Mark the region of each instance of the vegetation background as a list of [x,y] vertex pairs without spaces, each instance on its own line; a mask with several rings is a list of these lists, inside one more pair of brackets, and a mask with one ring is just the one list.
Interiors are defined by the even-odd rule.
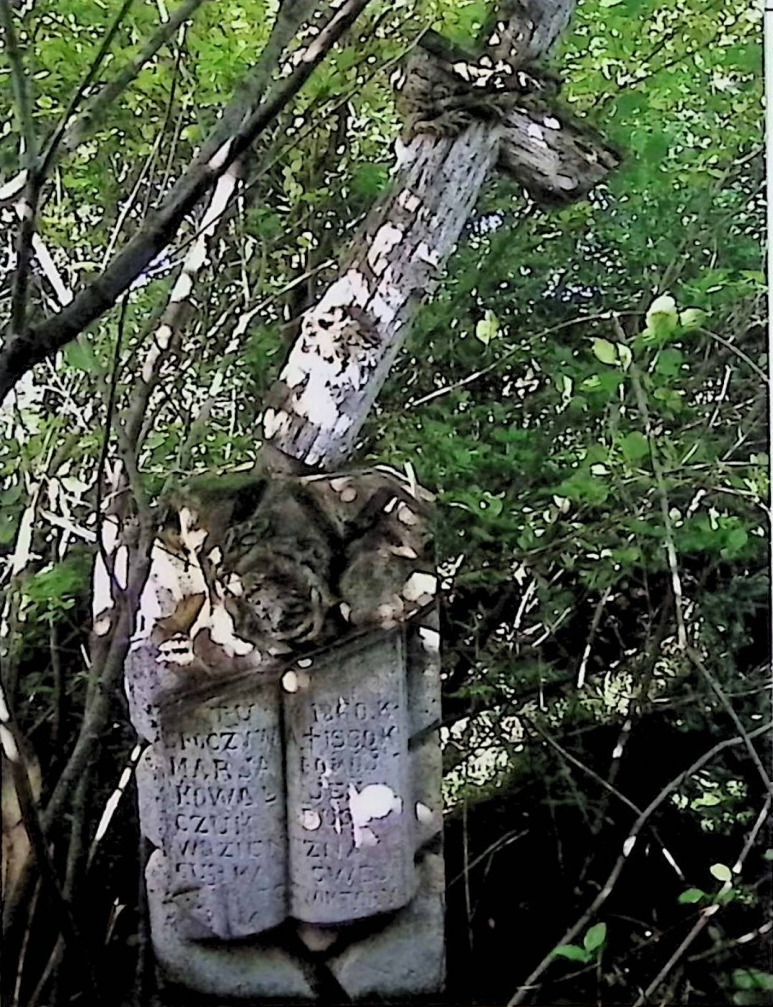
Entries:
[[[583,0],[554,63],[563,78],[562,100],[622,150],[624,165],[584,203],[560,209],[535,206],[510,182],[492,180],[467,227],[438,295],[427,304],[364,432],[357,461],[409,465],[438,498],[437,545],[443,578],[444,714],[449,1004],[764,1004],[771,1000],[770,659],[768,376],[765,318],[761,7],[747,0]],[[0,574],[3,591],[2,675],[45,833],[46,871],[23,871],[29,845],[9,772],[3,776],[4,1003],[147,1003],[151,988],[131,769],[138,755],[119,685],[99,678],[89,659],[89,576],[115,459],[133,457],[136,490],[153,502],[170,480],[198,470],[232,470],[253,464],[262,400],[286,353],[286,325],[326,287],[360,219],[387,184],[400,126],[388,77],[428,25],[468,43],[488,16],[482,0],[374,0],[242,159],[237,196],[217,219],[179,311],[170,317],[170,289],[203,224],[200,212],[189,214],[168,247],[103,319],[23,378],[0,414]],[[192,14],[56,161],[43,195],[29,295],[32,320],[54,313],[105,267],[179,178],[268,40],[275,4],[262,0],[188,2]],[[170,16],[164,1],[0,0],[13,24],[29,79],[31,120],[39,138],[52,135],[114,23],[118,24],[85,97],[115,78]],[[21,162],[7,32],[0,68],[0,182],[12,183]],[[0,312],[10,318],[14,278],[15,201],[6,199],[1,209]],[[63,800],[51,803],[87,719],[99,742]],[[150,383],[143,376],[162,318],[175,329],[170,351]]]

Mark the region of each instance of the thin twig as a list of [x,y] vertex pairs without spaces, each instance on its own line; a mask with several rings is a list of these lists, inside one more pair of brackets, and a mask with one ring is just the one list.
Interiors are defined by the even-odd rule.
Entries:
[[[621,767],[626,747],[630,739],[635,717],[641,717],[645,703],[648,699],[655,668],[665,634],[673,596],[671,591],[662,606],[654,637],[647,647],[647,657],[643,672],[637,679],[637,696],[633,701],[619,732],[612,754],[607,780],[610,785],[614,786]],[[592,832],[596,834],[601,828],[608,804],[607,798],[605,793],[598,805]],[[669,852],[663,847],[664,856],[682,878],[683,874]],[[583,880],[592,859],[592,855],[587,858],[580,876]]]
[[11,73],[11,78],[20,134],[24,141],[22,164],[24,170],[28,171],[32,169],[37,157],[37,143],[28,75],[26,71],[15,28],[10,0],[0,0],[0,23],[4,31],[5,50]]
[[[687,645],[687,636],[684,616],[682,588],[669,505],[667,488],[645,394],[636,364],[632,362],[629,369],[630,376],[638,407],[643,423],[659,497],[664,527],[664,535],[668,564],[671,576],[677,631],[677,643],[683,651]],[[625,333],[616,314],[613,318],[615,328],[621,341],[625,341]]]
[[707,950],[690,956],[687,962],[692,962],[706,959],[722,953],[734,947],[748,943],[760,937],[765,936],[773,930],[773,920],[770,920],[751,931],[746,932],[738,937],[719,942]]
[[576,689],[582,689],[585,685],[587,666],[596,633],[598,629],[603,611],[611,593],[611,587],[609,584],[605,589],[595,608],[590,627],[588,636],[581,660],[577,677]]
[[765,787],[772,796],[773,794],[773,782],[751,741],[751,737],[746,728],[716,679],[705,664],[698,652],[690,646],[686,652],[689,659],[707,681],[719,700],[723,708],[730,717],[740,736],[744,739],[744,743]]
[[[697,759],[694,763],[668,783],[637,817],[623,845],[622,851],[601,889],[588,908],[555,945],[560,946],[571,943],[584,928],[610,896],[641,831],[649,818],[687,778],[691,777],[723,750],[729,747],[744,744],[744,738],[736,737],[719,742]],[[507,1003],[507,1007],[517,1007],[534,988],[536,982],[550,966],[554,959],[554,954],[552,948],[518,989]],[[767,733],[773,725],[773,720],[759,727],[749,735],[750,739]]]
[[114,579],[113,564],[109,558],[104,543],[103,530],[103,476],[108,454],[111,430],[116,398],[120,365],[120,356],[129,297],[128,292],[124,297],[120,310],[111,371],[102,444],[96,470],[96,496],[95,509],[97,546],[105,569],[112,583]]
[[86,951],[86,947],[71,910],[59,884],[55,867],[48,850],[38,808],[33,795],[28,768],[22,753],[21,735],[12,710],[8,703],[4,688],[0,681],[0,741],[9,766],[24,826],[41,880],[56,911],[61,934],[69,948],[80,958],[85,970],[86,982],[95,1003],[100,1002],[93,968]]
[[[562,758],[574,765],[584,773],[594,780],[607,792],[622,802],[638,815],[642,814],[642,809],[628,798],[608,781],[574,756],[557,742],[534,721],[525,714],[519,714],[520,718],[545,740],[549,745],[555,749]],[[648,825],[666,861],[676,872],[681,881],[686,877],[661,839],[654,825]],[[595,833],[593,827],[590,832]]]
[[483,860],[488,856],[500,851],[503,848],[510,845],[520,839],[529,834],[527,830],[520,830],[507,833],[488,846],[483,852],[476,857],[460,872],[449,882],[447,888],[451,887],[468,874]]
[[28,948],[41,886],[41,879],[38,878],[29,904],[27,916],[27,924],[24,933],[18,959],[12,1001],[12,1007],[19,1007],[21,986],[24,973],[24,965]]
[[78,86],[46,146],[39,166],[37,170],[40,180],[44,180],[53,164],[69,124],[81,102],[86,91],[94,81],[109,51],[113,40],[134,0],[124,0],[121,7],[109,28],[88,70]]
[[13,278],[11,300],[11,325],[10,338],[23,338],[25,334],[29,275],[32,258],[32,247],[39,190],[36,168],[38,152],[29,79],[15,29],[10,0],[0,0],[0,23],[3,29],[6,54],[10,68],[17,117],[24,148],[20,160],[25,181],[24,194],[18,204],[20,219],[16,241],[16,260]]
[[[330,50],[349,28],[368,4],[369,0],[346,0],[300,53],[292,71],[273,85],[263,101],[242,120],[235,132],[229,134],[219,148],[211,153],[212,139],[220,136],[219,126],[215,129],[199,154],[159,208],[115,257],[110,265],[72,300],[69,306],[23,334],[15,333],[0,350],[0,399],[4,398],[20,377],[39,361],[52,355],[105,312],[167,245],[186,215],[203,197],[295,96]],[[264,69],[267,84],[270,64]]]
[[27,1000],[26,1007],[36,1007],[49,981],[54,970],[59,964],[65,948],[65,943],[60,935],[59,936],[44,968],[34,989]]
[[95,671],[99,676],[99,683],[84,715],[76,744],[43,812],[42,819],[44,829],[48,830],[59,817],[69,796],[92,756],[94,749],[102,740],[113,697],[113,691],[120,681],[134,626],[134,620],[140,597],[150,569],[150,555],[154,534],[148,515],[140,513],[139,543],[130,552],[126,589],[118,593],[115,608],[111,610],[112,624],[109,638],[98,638],[95,645],[98,649]]
[[[86,138],[92,125],[96,123],[103,112],[136,78],[143,68],[172,37],[177,29],[194,15],[196,9],[206,0],[185,0],[170,16],[169,21],[163,24],[134,58],[129,61],[118,73],[115,78],[104,85],[89,99],[80,113],[72,120],[58,143],[59,153],[71,154]],[[3,187],[4,199],[14,198],[23,185],[23,171]],[[7,4],[9,0],[1,0]]]
[[[732,889],[733,880],[724,882],[711,904],[703,909],[699,918],[679,945],[651,982],[635,1001],[634,1007],[642,1007],[663,982],[697,937],[707,925],[710,918],[722,907],[723,897]],[[759,832],[767,819],[773,802],[773,796],[769,793],[761,810],[748,836],[741,853],[732,869],[733,874],[740,874],[744,861],[753,847]]]
[[[413,408],[424,405],[440,397],[464,388],[490,373],[500,368],[503,364],[522,351],[521,347],[516,347],[488,365],[459,380],[425,395],[418,399],[407,401],[405,408]],[[599,321],[609,321],[612,316],[610,310],[595,314],[587,315],[579,315],[542,330],[535,335],[536,342],[547,336],[573,326]],[[638,314],[638,312],[621,312],[622,317],[628,314]]]
[[88,852],[87,861],[87,870],[92,864],[97,848],[107,831],[120,801],[131,779],[143,750],[141,745],[137,743],[131,753],[129,761],[123,770],[115,789],[110,796],[104,808]]
[[745,363],[756,374],[760,377],[766,386],[770,386],[770,376],[752,360],[747,354],[731,341],[720,335],[712,330],[704,329],[708,336],[727,348],[732,353]]

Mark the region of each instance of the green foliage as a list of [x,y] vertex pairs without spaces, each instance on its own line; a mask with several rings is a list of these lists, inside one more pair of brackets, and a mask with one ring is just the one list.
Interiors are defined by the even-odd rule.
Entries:
[[605,923],[601,922],[590,927],[584,935],[582,946],[571,944],[562,945],[553,950],[553,954],[558,957],[562,957],[572,961],[588,964],[600,958],[606,943],[607,929]]
[[707,894],[700,889],[694,888],[689,888],[680,895],[678,901],[681,904],[685,904],[692,905],[708,898]]
[[92,560],[91,551],[83,549],[72,549],[64,560],[44,567],[38,571],[23,578],[21,589],[22,601],[22,609],[30,620],[35,621],[71,609],[87,594]]
[[[769,716],[759,640],[768,640],[768,472],[761,139],[760,8],[744,0],[585,0],[554,63],[564,79],[560,101],[601,130],[624,153],[623,165],[584,202],[549,210],[533,207],[511,181],[491,180],[436,294],[424,309],[365,430],[358,459],[410,465],[438,498],[438,557],[444,572],[448,815],[515,794],[519,813],[538,817],[534,900],[518,862],[505,871],[509,926],[526,920],[523,957],[538,961],[599,891],[610,867],[605,858],[630,828],[630,810],[529,732],[527,718],[606,780],[622,723],[633,725],[615,786],[642,807],[699,753],[733,730],[720,701],[680,645],[673,583],[678,580],[685,633],[748,729]],[[490,12],[483,0],[376,1],[246,159],[243,199],[221,224],[172,355],[143,413],[139,482],[153,504],[196,471],[238,472],[256,459],[258,418],[287,351],[282,327],[317,299],[334,276],[359,221],[388,184],[399,126],[388,78],[396,62],[428,24],[469,46]],[[119,333],[114,311],[75,342],[0,417],[0,554],[6,584],[26,513],[35,517],[24,570],[7,592],[16,635],[38,644],[32,668],[19,661],[19,694],[39,697],[22,715],[58,760],[52,682],[49,623],[67,627],[72,677],[83,676],[83,626],[69,624],[87,593],[96,483],[111,381],[116,377],[116,400],[106,459],[110,472],[119,454],[118,424],[126,423],[170,290],[170,277],[197,230],[192,215],[165,256],[140,280],[128,304],[116,376],[110,373]],[[203,3],[183,36],[159,52],[45,189],[39,232],[67,287],[76,290],[134,235],[144,212],[167,194],[265,44],[276,5],[262,0]],[[552,953],[600,979],[578,1002],[630,1002],[634,984],[647,985],[702,910],[717,904],[729,935],[759,927],[760,899],[753,874],[767,860],[750,855],[738,877],[730,871],[765,798],[739,747],[680,784],[635,852],[687,835],[680,882],[643,858],[623,872],[609,936],[603,922]],[[43,137],[55,126],[114,15],[114,5],[88,0],[40,0],[17,15],[32,71],[35,124]],[[755,940],[726,951],[720,938],[683,959],[659,1002],[712,1002],[719,982],[734,1004],[767,1003],[772,979],[755,958]],[[133,4],[103,70],[108,80],[157,28],[159,3]],[[0,126],[0,175],[5,182],[17,168],[18,142],[8,115]],[[491,879],[505,849],[481,826],[480,854]],[[483,911],[448,926],[494,934]],[[48,311],[51,292],[37,275],[35,311]],[[492,895],[470,866],[464,859],[465,884]],[[3,106],[12,107],[10,78],[0,75]],[[495,827],[512,829],[512,816],[503,811]],[[464,848],[477,837],[474,810]],[[554,929],[540,929],[545,904]],[[645,897],[631,910],[639,878]]]
[[732,996],[732,1003],[744,1007],[751,1007],[770,1003],[770,996],[773,989],[773,976],[770,972],[758,970],[735,969],[732,974],[732,984],[735,990]]

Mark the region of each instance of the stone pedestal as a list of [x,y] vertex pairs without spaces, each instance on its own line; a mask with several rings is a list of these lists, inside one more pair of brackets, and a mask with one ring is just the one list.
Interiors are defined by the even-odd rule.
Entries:
[[263,484],[235,491],[231,488],[179,504],[180,531],[159,542],[125,676],[133,723],[148,743],[137,772],[142,830],[154,846],[146,871],[153,948],[164,977],[181,987],[217,997],[314,1000],[338,991],[353,999],[437,993],[444,983],[443,891],[438,631],[433,599],[435,580],[426,559],[425,496],[392,473],[378,472],[287,480],[280,490]]

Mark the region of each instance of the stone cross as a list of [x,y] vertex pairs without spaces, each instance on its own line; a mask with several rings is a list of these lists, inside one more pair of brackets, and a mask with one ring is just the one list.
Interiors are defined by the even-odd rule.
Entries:
[[427,31],[421,42],[428,50],[412,54],[400,83],[406,129],[396,145],[397,161],[391,186],[370,212],[346,256],[342,270],[316,305],[301,315],[299,335],[271,392],[263,419],[264,436],[272,446],[293,459],[321,469],[337,465],[356,447],[358,434],[423,301],[432,294],[487,179],[496,172],[503,173],[541,205],[560,206],[582,199],[619,164],[620,157],[589,124],[577,120],[556,100],[554,76],[539,70],[539,60],[547,55],[567,25],[576,0],[504,0],[508,13],[495,21],[483,55],[462,52],[435,33]]
[[[137,770],[142,828],[154,847],[146,872],[153,946],[168,981],[201,993],[246,1000],[394,998],[437,992],[444,981],[438,630],[433,566],[426,543],[427,494],[410,479],[379,469],[361,473],[258,477],[239,486],[217,484],[182,495],[171,512],[175,520],[156,546],[126,673],[132,720],[149,745]],[[504,171],[541,203],[566,203],[582,197],[618,163],[618,156],[596,134],[555,104],[548,77],[537,66],[567,25],[576,0],[505,0],[482,55],[461,54],[433,32],[422,39],[427,52],[409,62],[406,78],[407,123],[390,189],[369,214],[337,277],[318,304],[302,315],[299,335],[263,413],[264,455],[278,471],[334,469],[354,449],[360,429],[422,301],[433,291],[490,172]]]

